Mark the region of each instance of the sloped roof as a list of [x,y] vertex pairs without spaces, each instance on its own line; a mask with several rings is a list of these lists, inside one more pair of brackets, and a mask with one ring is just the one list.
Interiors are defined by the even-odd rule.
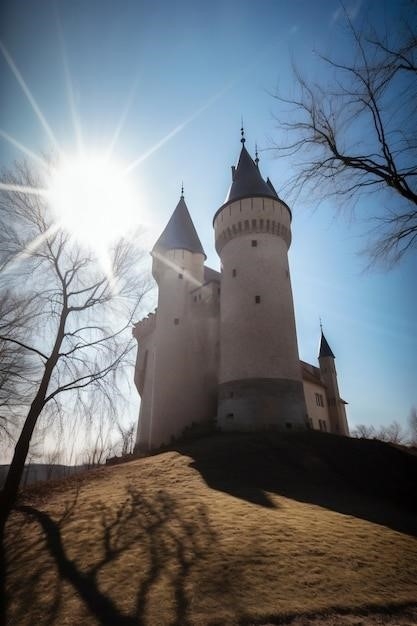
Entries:
[[153,247],[153,251],[180,249],[187,250],[193,253],[201,253],[206,257],[205,253],[192,220],[183,196],[182,195],[167,225]]
[[335,357],[322,331],[321,336],[320,349],[319,354],[319,358],[322,357],[328,357],[335,358]]
[[233,180],[224,204],[247,197],[254,197],[258,196],[267,197],[275,199],[279,199],[277,194],[271,183],[266,182],[262,177],[259,169],[251,157],[246,149],[243,140],[242,147],[237,166],[233,170]]

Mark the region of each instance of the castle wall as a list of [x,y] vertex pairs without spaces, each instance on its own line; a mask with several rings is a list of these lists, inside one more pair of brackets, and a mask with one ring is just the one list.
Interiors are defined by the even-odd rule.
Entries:
[[311,428],[328,432],[331,432],[331,427],[328,408],[326,390],[323,386],[304,380],[303,383],[308,420]]
[[[217,358],[215,353],[218,348],[218,303],[213,302],[213,289],[203,286],[203,255],[181,250],[171,250],[154,258],[153,272],[158,282],[159,294],[156,326],[151,339],[145,340],[141,350],[148,349],[146,371],[139,422],[137,444],[139,448],[151,449],[170,442],[172,438],[180,436],[184,428],[195,422],[200,422],[214,417],[217,397]],[[137,376],[139,382],[143,368],[140,361]],[[192,295],[197,293],[197,301]],[[142,346],[139,341],[139,353]],[[202,293],[205,298],[198,298]]]

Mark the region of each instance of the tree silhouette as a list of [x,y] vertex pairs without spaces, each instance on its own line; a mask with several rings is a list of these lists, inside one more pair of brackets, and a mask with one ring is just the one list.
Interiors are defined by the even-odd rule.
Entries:
[[41,187],[39,176],[25,163],[15,165],[13,171],[4,172],[2,179],[9,189],[2,188],[0,195],[0,287],[8,302],[1,324],[0,349],[8,354],[0,369],[0,391],[3,414],[9,418],[15,413],[26,414],[1,497],[1,520],[3,525],[16,499],[33,432],[40,416],[46,411],[59,412],[65,403],[82,405],[89,394],[100,398],[101,406],[113,407],[118,393],[117,379],[128,362],[133,346],[130,329],[142,298],[150,286],[139,265],[141,254],[134,241],[120,240],[109,251],[105,267],[97,253],[80,245],[55,223],[49,206],[42,196],[24,193],[18,189]]
[[[332,80],[317,84],[302,75],[300,71],[294,69],[297,97],[288,98],[277,95],[277,101],[291,109],[276,116],[286,121],[279,122],[280,137],[273,148],[278,157],[300,156],[290,188],[298,194],[304,191],[320,200],[333,197],[337,204],[347,202],[353,207],[364,194],[378,193],[378,204],[374,214],[367,214],[375,223],[373,248],[369,252],[372,261],[380,260],[393,264],[417,245],[417,126],[415,122],[417,95],[417,37],[412,5],[407,3],[399,26],[390,25],[389,35],[375,31],[374,27],[362,30],[356,30],[345,9],[346,20],[350,31],[352,45],[349,60],[343,61],[321,56],[321,60],[332,73]],[[362,204],[364,213],[370,202]]]

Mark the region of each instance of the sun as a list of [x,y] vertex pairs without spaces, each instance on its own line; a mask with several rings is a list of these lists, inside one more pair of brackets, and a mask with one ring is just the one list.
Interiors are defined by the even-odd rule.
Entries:
[[58,167],[52,170],[48,186],[49,201],[57,223],[79,241],[97,249],[102,249],[110,246],[112,242],[129,233],[135,225],[135,214],[137,210],[134,193],[122,167],[117,162],[95,155],[70,158],[65,157]]

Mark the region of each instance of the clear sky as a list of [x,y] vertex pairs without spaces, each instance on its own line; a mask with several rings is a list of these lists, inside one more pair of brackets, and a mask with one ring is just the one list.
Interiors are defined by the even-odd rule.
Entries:
[[[270,147],[277,134],[275,117],[286,115],[271,95],[278,87],[283,94],[292,92],[291,65],[293,61],[311,78],[323,76],[317,52],[345,55],[349,45],[340,5],[336,0],[251,0],[171,1],[112,0],[2,0],[0,12],[0,37],[10,58],[0,55],[0,165],[10,166],[23,153],[4,136],[4,132],[37,153],[52,151],[51,136],[35,112],[36,104],[63,151],[76,151],[77,119],[85,145],[99,151],[114,143],[114,157],[133,165],[130,175],[138,193],[137,220],[146,227],[148,245],[152,244],[168,220],[179,199],[181,184],[184,180],[186,201],[212,268],[220,267],[213,242],[212,217],[224,200],[230,183],[230,166],[235,163],[240,150],[239,131],[243,115],[248,150],[253,154],[255,141],[260,149],[262,173],[271,179],[279,193],[292,173],[291,162],[275,159]],[[351,427],[359,423],[381,425],[397,420],[405,424],[412,405],[417,405],[417,256],[410,256],[393,269],[364,271],[367,261],[357,253],[366,245],[368,224],[335,215],[337,207],[329,205],[316,211],[306,201],[293,205],[293,240],[290,257],[300,357],[316,364],[320,332],[319,317],[336,358],[341,394],[349,402],[348,416]],[[376,25],[393,23],[399,0],[346,0],[345,5],[355,25],[368,15]],[[11,58],[36,102],[35,108],[11,69]],[[370,207],[361,205],[357,211],[367,213]]]

